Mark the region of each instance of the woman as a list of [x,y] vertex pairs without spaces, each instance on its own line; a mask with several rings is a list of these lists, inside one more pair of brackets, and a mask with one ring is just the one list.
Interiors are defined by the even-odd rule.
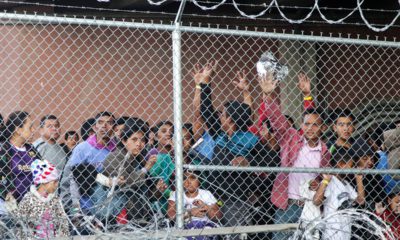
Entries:
[[[113,218],[122,212],[122,216],[128,214],[128,218],[132,218],[133,215],[144,214],[145,207],[140,200],[138,195],[140,192],[147,174],[153,166],[157,158],[154,156],[144,163],[144,159],[141,153],[145,147],[147,140],[146,132],[147,128],[142,120],[128,119],[121,133],[121,141],[122,145],[113,152],[108,155],[104,162],[104,171],[97,178],[99,183],[93,196],[94,202],[98,207],[96,213],[101,218]],[[113,197],[108,207],[103,207],[108,195]],[[118,189],[126,189],[129,191],[118,191]]]
[[9,171],[9,173],[3,173],[10,183],[3,193],[11,192],[15,199],[19,202],[32,184],[32,175],[30,169],[31,163],[36,159],[40,159],[40,156],[29,142],[30,139],[34,130],[33,122],[28,112],[21,111],[17,111],[10,114],[6,122],[4,134],[6,141],[3,145],[1,155],[1,164],[6,172]]

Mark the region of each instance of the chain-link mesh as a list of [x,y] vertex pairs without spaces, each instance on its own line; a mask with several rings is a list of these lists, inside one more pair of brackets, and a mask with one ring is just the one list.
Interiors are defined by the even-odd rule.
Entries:
[[[398,238],[399,208],[398,180],[396,175],[365,173],[358,175],[342,172],[330,174],[319,173],[318,169],[327,167],[343,169],[399,169],[399,132],[395,122],[399,122],[400,50],[397,43],[339,39],[324,42],[316,37],[299,36],[298,40],[280,35],[266,37],[256,33],[233,31],[224,34],[186,27],[181,39],[182,73],[183,162],[195,170],[197,165],[205,168],[195,172],[184,170],[184,215],[185,228],[194,229],[251,226],[259,225],[301,223],[294,238],[299,239],[394,239]],[[173,132],[172,38],[170,26],[116,24],[112,22],[75,19],[73,23],[61,18],[54,18],[51,24],[36,17],[16,16],[3,15],[0,27],[1,111],[4,117],[2,147],[2,230],[12,237],[51,237],[64,235],[130,233],[139,238],[147,231],[156,231],[174,226],[176,216],[175,171]],[[289,69],[288,76],[277,83],[273,75],[257,76],[256,65],[263,52],[269,52]],[[252,239],[287,239],[288,233],[245,230],[249,233],[241,236]],[[268,167],[269,171],[253,168],[248,171],[236,171],[247,167]],[[278,171],[273,167],[293,168],[291,172]],[[311,168],[316,171],[295,172],[303,168]],[[48,163],[36,161],[32,166],[34,159],[47,159]],[[225,170],[217,169],[212,165],[227,166]],[[54,183],[59,178],[59,189]]]

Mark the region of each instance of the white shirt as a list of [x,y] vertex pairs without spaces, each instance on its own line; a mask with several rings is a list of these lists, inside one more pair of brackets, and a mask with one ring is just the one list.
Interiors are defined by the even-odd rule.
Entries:
[[[187,197],[185,193],[184,198],[184,206],[186,210],[188,210],[197,207],[193,205],[194,201],[199,200],[203,201],[206,205],[212,205],[217,203],[217,201],[210,191],[201,189],[198,190],[198,194],[196,197],[192,198]],[[212,221],[206,216],[205,216],[201,218],[197,217],[192,217],[192,220],[208,221]],[[173,192],[168,200],[175,202],[176,200],[176,192]]]
[[[297,158],[294,163],[293,167],[302,168],[320,168],[322,156],[321,157],[322,148],[321,141],[317,146],[312,149],[307,143],[306,139],[303,146],[300,150]],[[314,179],[319,175],[316,173],[289,173],[288,182],[289,182],[288,187],[288,195],[289,199],[301,199],[300,192],[300,187],[301,183]]]
[[342,181],[337,178],[334,175],[326,189],[324,194],[325,198],[324,207],[324,217],[326,217],[327,227],[323,235],[323,239],[330,239],[351,240],[351,219],[347,217],[337,215],[331,218],[330,215],[335,213],[342,205],[349,201],[352,202],[357,198],[357,193],[353,187],[346,181]]

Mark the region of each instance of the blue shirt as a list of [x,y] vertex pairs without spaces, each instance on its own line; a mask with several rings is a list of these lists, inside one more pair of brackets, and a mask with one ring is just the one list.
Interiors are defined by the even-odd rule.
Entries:
[[203,141],[195,150],[199,153],[204,156],[211,161],[213,157],[214,149],[216,143],[207,130],[203,135],[203,137],[202,135]]
[[[400,184],[400,181],[398,180],[393,179],[391,175],[389,174],[384,174],[383,177],[385,188],[384,188],[386,193],[389,194],[397,184]],[[379,153],[380,158],[376,166],[377,169],[383,169],[381,170],[389,169],[388,161],[388,157],[386,152],[381,151],[377,152]]]
[[75,147],[72,153],[71,158],[68,163],[69,166],[75,166],[81,164],[89,164],[95,166],[98,172],[102,172],[104,167],[103,168],[103,163],[105,159],[110,152],[107,148],[100,149],[96,148],[88,143],[87,141],[81,143]]

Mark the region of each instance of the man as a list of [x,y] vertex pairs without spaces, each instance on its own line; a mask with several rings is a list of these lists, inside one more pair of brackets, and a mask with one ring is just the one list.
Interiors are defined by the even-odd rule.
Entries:
[[[265,114],[270,121],[281,150],[281,167],[296,167],[317,168],[327,166],[329,162],[329,152],[325,143],[320,140],[323,129],[323,122],[322,113],[315,109],[308,109],[304,112],[303,117],[302,130],[303,134],[291,127],[286,118],[282,113],[275,99],[273,99],[272,94],[279,82],[273,78],[273,74],[269,74],[259,78],[260,85],[265,95],[264,101],[266,109]],[[319,175],[315,173],[278,173],[274,183],[271,199],[272,203],[278,208],[274,216],[275,224],[298,222],[304,203],[301,199],[300,194],[300,186],[305,182],[311,182],[310,187],[315,189],[318,182],[314,179]],[[288,239],[287,233],[280,232],[275,234],[273,240]]]
[[68,201],[72,200],[73,211],[80,207],[83,209],[89,209],[91,205],[90,197],[86,199],[81,198],[79,191],[79,184],[74,179],[72,172],[73,168],[84,166],[92,166],[98,174],[103,171],[103,163],[108,154],[115,149],[116,145],[113,139],[114,133],[113,128],[115,123],[115,119],[112,113],[108,112],[99,112],[95,118],[95,123],[93,127],[95,134],[91,136],[85,141],[77,145],[74,149],[65,170],[65,175],[68,180],[67,180],[66,184],[70,184],[71,197],[68,199],[68,192],[64,193],[63,199]]
[[336,149],[343,147],[346,149],[350,149],[355,141],[353,138],[353,134],[355,130],[354,124],[355,118],[351,111],[347,109],[337,109],[335,115],[333,126],[333,129],[336,135],[336,140],[333,141],[328,144],[330,153],[333,154],[336,152]]
[[63,172],[67,157],[61,145],[57,143],[58,138],[59,140],[61,130],[59,121],[56,116],[52,115],[45,115],[40,121],[39,128],[39,132],[41,137],[34,142],[33,145],[40,154],[42,158],[47,160],[56,167],[59,172]]

